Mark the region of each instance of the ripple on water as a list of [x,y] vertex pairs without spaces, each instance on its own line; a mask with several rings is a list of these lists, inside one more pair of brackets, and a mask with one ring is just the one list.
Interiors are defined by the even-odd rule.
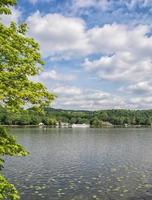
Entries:
[[151,169],[152,165],[152,144],[148,141],[152,140],[152,136],[151,131],[147,132],[147,129],[139,132],[141,133],[135,132],[131,129],[125,130],[125,134],[121,133],[124,129],[111,129],[105,135],[104,130],[97,131],[89,129],[87,131],[77,130],[71,134],[66,134],[65,130],[60,130],[60,133],[52,134],[52,130],[48,130],[46,134],[42,133],[36,134],[31,133],[37,130],[33,129],[29,134],[26,130],[21,134],[22,130],[18,128],[16,135],[20,141],[31,153],[27,158],[7,158],[5,172],[4,172],[10,181],[15,184],[21,193],[22,200],[39,200],[43,199],[48,200],[113,200],[152,200],[152,173]]

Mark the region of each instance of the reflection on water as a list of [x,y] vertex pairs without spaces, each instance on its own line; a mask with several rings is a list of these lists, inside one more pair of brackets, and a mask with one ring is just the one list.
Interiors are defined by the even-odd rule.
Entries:
[[14,129],[10,131],[13,132],[17,138],[30,152],[30,156],[23,158],[7,158],[5,165],[5,176],[13,183],[14,183],[20,192],[23,200],[39,200],[43,199],[48,200],[127,200],[152,200],[152,129],[49,129],[46,131],[39,129]]

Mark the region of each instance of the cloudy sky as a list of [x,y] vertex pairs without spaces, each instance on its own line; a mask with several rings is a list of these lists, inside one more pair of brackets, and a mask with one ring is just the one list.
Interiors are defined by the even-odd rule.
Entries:
[[13,16],[3,17],[4,23],[8,24],[10,20],[14,20],[18,22],[26,21],[29,27],[28,35],[35,38],[40,44],[42,56],[46,63],[43,72],[38,76],[33,79],[37,81],[43,82],[49,90],[57,94],[58,97],[52,105],[55,108],[94,110],[116,108],[139,109],[147,109],[152,107],[152,25],[152,0],[18,0],[18,6],[13,11]]

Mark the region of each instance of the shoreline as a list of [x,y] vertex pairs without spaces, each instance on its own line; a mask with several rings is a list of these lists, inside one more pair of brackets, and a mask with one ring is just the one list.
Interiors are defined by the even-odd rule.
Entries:
[[128,125],[127,127],[120,125],[107,126],[99,127],[83,127],[85,128],[81,127],[75,127],[77,128],[68,127],[63,127],[47,126],[47,125],[43,127],[41,127],[38,125],[0,125],[0,126],[8,128],[41,128],[39,129],[53,128],[64,129],[62,128],[67,129],[78,129],[76,128],[83,129],[89,128],[91,129],[95,128],[99,129],[106,128],[125,128],[123,129],[132,128],[152,128],[152,126],[148,125],[150,126],[146,125]]

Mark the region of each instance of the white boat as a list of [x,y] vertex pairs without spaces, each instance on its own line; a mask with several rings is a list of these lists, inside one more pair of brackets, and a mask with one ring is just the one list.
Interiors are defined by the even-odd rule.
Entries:
[[39,128],[44,128],[45,127],[44,123],[40,122],[42,123],[39,123]]

